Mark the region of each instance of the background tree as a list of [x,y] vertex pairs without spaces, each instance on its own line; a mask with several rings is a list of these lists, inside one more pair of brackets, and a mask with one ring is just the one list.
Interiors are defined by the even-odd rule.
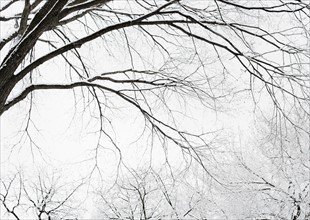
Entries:
[[262,206],[257,209],[262,211],[258,215],[267,218],[292,219],[306,219],[310,217],[309,191],[309,183],[310,173],[309,158],[310,154],[309,149],[310,138],[309,133],[309,118],[305,115],[296,115],[296,122],[306,131],[302,131],[282,120],[277,122],[277,124],[273,121],[262,121],[266,123],[261,125],[262,129],[257,129],[261,134],[255,138],[259,144],[258,148],[260,152],[261,161],[265,161],[266,164],[256,171],[251,170],[249,162],[245,167],[252,176],[253,180],[248,183],[258,191],[257,197],[266,204],[255,203]]
[[[295,115],[295,120],[304,130],[299,129],[284,120],[275,120],[275,118],[263,118],[257,119],[250,127],[253,132],[249,135],[234,146],[232,152],[235,152],[235,158],[230,154],[230,163],[231,169],[225,169],[231,172],[223,174],[230,183],[227,188],[219,191],[224,193],[229,204],[236,204],[232,209],[225,202],[220,205],[225,211],[235,218],[240,219],[305,219],[309,218],[310,205],[309,202],[309,180],[310,176],[309,163],[309,133],[304,131],[309,131],[309,124],[305,124],[309,118],[305,115]],[[292,116],[295,113],[291,112]]]
[[117,182],[113,187],[98,193],[99,197],[96,201],[97,213],[93,216],[100,219],[173,219],[226,219],[228,218],[223,209],[217,206],[209,195],[191,181],[187,182],[185,179],[192,180],[186,172],[174,171],[174,178],[171,178],[168,171],[163,169],[157,172],[150,169],[145,171],[141,170],[137,171],[133,170],[119,178]]
[[77,198],[74,198],[77,191],[83,184],[77,184],[69,183],[64,184],[60,183],[60,178],[58,174],[48,175],[42,173],[38,174],[35,181],[31,180],[27,180],[21,172],[18,172],[10,178],[0,180],[2,182],[0,200],[2,204],[3,212],[6,218],[19,220],[28,218],[40,220],[47,219],[75,219],[79,214],[79,205],[80,203]]

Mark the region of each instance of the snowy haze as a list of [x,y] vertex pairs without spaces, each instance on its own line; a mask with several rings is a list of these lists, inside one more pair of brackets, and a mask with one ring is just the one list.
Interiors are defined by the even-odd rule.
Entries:
[[[306,161],[309,156],[309,137],[300,132],[300,139],[293,136],[299,132],[275,112],[274,102],[265,88],[265,84],[257,79],[252,79],[232,55],[219,49],[219,54],[212,52],[214,47],[197,41],[195,50],[200,54],[198,59],[193,51],[191,39],[184,40],[181,48],[167,43],[166,50],[171,51],[171,58],[161,52],[135,27],[126,29],[126,35],[122,32],[113,32],[84,45],[78,49],[90,78],[113,71],[129,70],[125,77],[140,79],[140,75],[130,70],[156,69],[165,73],[193,80],[203,90],[201,99],[188,91],[155,93],[136,94],[144,109],[148,109],[162,122],[170,126],[174,126],[184,133],[203,134],[204,142],[193,136],[189,140],[196,145],[206,168],[202,168],[196,160],[180,146],[168,139],[162,139],[137,108],[114,94],[107,92],[97,94],[102,100],[102,125],[96,100],[86,88],[76,88],[72,90],[40,90],[32,93],[1,116],[1,177],[10,177],[13,173],[20,172],[29,183],[38,179],[38,173],[55,179],[64,194],[80,184],[72,204],[81,208],[80,219],[102,218],[102,214],[97,206],[103,202],[95,196],[100,192],[116,202],[119,194],[113,191],[118,180],[123,181],[124,189],[131,186],[132,170],[144,172],[145,182],[155,189],[154,179],[146,174],[155,170],[167,178],[167,188],[172,185],[170,193],[175,195],[176,207],[184,207],[188,205],[185,201],[197,202],[197,210],[203,211],[205,203],[221,211],[208,213],[215,219],[220,219],[226,213],[231,213],[226,219],[233,219],[243,216],[257,216],[257,211],[265,207],[264,197],[260,193],[265,189],[248,184],[262,181],[261,175],[266,179],[266,189],[270,181],[284,191],[290,187],[290,178],[294,179],[299,185],[301,197],[306,198],[308,165]],[[67,84],[85,80],[78,77],[62,56],[58,56],[40,66],[31,73],[31,77],[25,77],[12,91],[8,100],[12,100],[31,84]],[[283,29],[287,26],[291,27],[289,18],[274,17],[267,19],[256,13],[248,20],[244,17],[231,13],[232,18],[264,27]],[[41,41],[36,44],[33,61],[54,49],[42,40],[50,39],[57,48],[66,45],[55,35],[44,33]],[[98,25],[87,15],[85,19],[90,27],[87,31],[81,22],[70,23],[70,30],[64,29],[67,36],[74,38],[85,36]],[[280,146],[286,149],[287,157],[298,158],[303,162],[279,166],[277,157],[283,152],[272,146]],[[110,4],[111,8],[135,14],[140,10],[137,5],[132,6],[115,1]],[[265,53],[271,63],[289,62],[289,58],[279,52]],[[253,37],[251,48],[261,54],[274,50]],[[0,26],[0,40],[11,34],[15,29],[13,20]],[[1,16],[6,17],[14,16],[24,8],[22,3],[18,1],[12,9],[1,12]],[[292,97],[287,98],[276,92],[281,106],[290,113],[291,104],[295,102]],[[102,80],[101,85],[117,89],[133,89],[128,85]],[[170,35],[165,36],[165,30],[147,27],[149,31],[165,37],[164,42],[174,42],[175,38]],[[298,116],[293,117],[294,122],[309,132],[309,122]],[[83,71],[80,60],[71,52],[64,56]],[[9,50],[15,44],[14,40],[1,51],[0,57],[1,63]],[[308,43],[305,38],[292,36],[300,46]],[[1,206],[1,219],[12,218],[5,211]],[[276,139],[279,131],[284,130],[285,141]],[[124,79],[124,74],[106,75],[118,80]],[[178,137],[175,131],[166,129],[167,134],[173,137]],[[296,141],[300,147],[298,151],[293,151]],[[242,39],[235,39],[237,43],[242,47]],[[153,203],[162,201],[154,196]],[[17,72],[29,63],[28,59]],[[27,214],[31,219],[32,215],[28,210]],[[300,201],[302,205],[306,206],[305,201]],[[224,69],[221,62],[225,62]]]

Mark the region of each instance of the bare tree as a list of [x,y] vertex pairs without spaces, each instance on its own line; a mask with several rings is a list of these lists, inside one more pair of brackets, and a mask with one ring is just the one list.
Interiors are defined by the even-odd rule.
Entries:
[[97,209],[96,218],[113,219],[186,219],[228,219],[224,212],[210,197],[210,195],[205,194],[199,187],[192,185],[183,179],[188,179],[187,173],[175,171],[174,179],[162,170],[158,172],[150,169],[144,171],[140,170],[136,171],[133,170],[124,174],[112,188],[98,193],[99,197],[96,201],[96,207]]
[[[140,0],[123,1],[103,0],[11,0],[0,2],[0,24],[1,28],[0,49],[0,115],[12,121],[14,116],[9,114],[13,110],[25,115],[26,120],[21,125],[20,140],[11,147],[24,146],[24,137],[28,138],[31,146],[40,147],[33,138],[31,127],[37,130],[35,108],[41,97],[52,91],[57,98],[57,91],[67,92],[76,107],[71,113],[87,120],[94,128],[91,132],[95,133],[97,140],[94,147],[94,156],[85,159],[94,162],[91,173],[100,168],[100,151],[110,147],[118,153],[119,166],[124,158],[123,149],[116,137],[123,135],[115,129],[114,120],[116,113],[129,114],[143,126],[141,140],[151,153],[155,146],[163,149],[166,159],[164,163],[172,169],[170,158],[182,155],[186,169],[197,162],[211,180],[223,185],[230,181],[221,174],[217,157],[222,156],[219,146],[217,128],[200,128],[198,122],[186,123],[195,118],[203,123],[208,123],[205,118],[196,115],[196,111],[217,113],[232,107],[234,100],[251,96],[256,111],[260,110],[264,113],[264,104],[273,105],[275,119],[282,118],[298,130],[309,132],[290,112],[295,111],[304,116],[302,121],[309,120],[310,87],[309,82],[309,15],[310,3],[306,1],[289,0],[261,1],[236,1],[216,0],[204,1],[172,0],[168,1]],[[127,197],[132,193],[140,196],[137,200],[140,208],[139,215],[146,219],[153,215],[151,211],[143,207],[144,199],[152,191],[138,175],[135,184],[128,186],[119,185]],[[22,181],[16,192],[24,192],[17,195],[17,202],[10,206],[6,202],[11,183],[17,178],[13,179],[5,184],[6,191],[2,196],[2,202],[8,213],[14,215],[20,205],[20,194],[32,198]],[[32,206],[36,208],[37,216],[54,212],[44,208],[33,199]],[[293,215],[299,217],[298,205]]]
[[[299,121],[299,125],[303,126],[304,132],[283,120],[267,120],[266,118],[256,123],[255,131],[251,137],[252,140],[244,141],[244,149],[236,154],[237,164],[232,174],[235,178],[228,178],[233,182],[229,187],[234,195],[229,198],[232,200],[238,200],[246,201],[236,205],[242,208],[236,208],[235,217],[245,219],[289,219],[293,220],[310,218],[310,206],[309,201],[310,197],[310,186],[309,182],[310,174],[309,158],[310,154],[309,147],[309,125],[304,123],[310,119],[305,115],[301,116],[296,114],[297,119],[294,121]],[[250,155],[245,151],[250,151]]]
[[[306,46],[308,31],[306,22],[309,17],[309,3],[301,1],[274,1],[266,3],[261,1],[240,3],[234,1],[216,0],[198,4],[186,1],[130,1],[122,3],[104,0],[82,1],[67,1],[51,0],[21,1],[11,0],[2,5],[0,10],[4,14],[1,18],[1,26],[8,31],[1,40],[1,51],[2,61],[0,69],[0,110],[1,114],[27,98],[30,108],[24,112],[30,114],[32,103],[37,99],[34,95],[46,90],[73,90],[76,96],[82,96],[87,106],[91,104],[96,108],[95,115],[101,119],[100,132],[111,140],[110,134],[104,132],[103,124],[112,119],[106,117],[105,108],[112,108],[110,99],[115,99],[135,108],[144,118],[148,127],[155,132],[158,136],[181,147],[183,151],[201,162],[200,153],[195,147],[209,144],[204,141],[205,134],[193,133],[177,126],[178,122],[167,122],[155,111],[157,104],[166,109],[166,113],[173,119],[174,115],[169,104],[168,96],[183,99],[179,96],[195,97],[207,108],[218,109],[224,99],[243,89],[253,89],[263,87],[270,96],[279,113],[289,118],[284,111],[288,102],[302,107],[309,99],[306,68],[309,50]],[[101,43],[108,54],[114,54],[113,48],[124,49],[128,57],[125,64],[128,68],[110,71],[105,67],[93,68],[83,53],[84,47],[96,45],[90,43]],[[239,65],[241,69],[247,72],[250,84],[245,88],[238,89],[238,82],[229,90],[224,89],[235,76],[233,65]],[[67,66],[58,76],[61,80],[51,80],[45,76],[44,65],[53,61],[62,63],[61,58]],[[24,4],[20,12],[13,10],[20,3]],[[214,72],[207,70],[211,62],[215,68]],[[262,19],[273,19],[275,26]],[[276,19],[279,15],[283,16],[281,21]],[[156,59],[148,57],[151,53]],[[210,57],[206,56],[205,52],[210,53]],[[260,25],[252,24],[260,21]]]
[[11,178],[1,180],[1,195],[0,199],[4,212],[1,214],[5,214],[9,217],[12,217],[17,220],[28,218],[41,220],[46,219],[50,220],[53,219],[75,219],[78,215],[79,201],[75,198],[74,198],[77,191],[82,185],[63,185],[59,183],[59,178],[56,177],[56,174],[52,176],[47,176],[40,173],[35,180],[27,180],[20,171]]

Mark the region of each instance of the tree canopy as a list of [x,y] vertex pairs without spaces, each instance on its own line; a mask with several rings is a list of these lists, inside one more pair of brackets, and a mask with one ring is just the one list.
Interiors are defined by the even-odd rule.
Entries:
[[[103,204],[98,214],[103,213],[111,219],[130,216],[130,208],[134,218],[150,219],[149,210],[155,217],[178,218],[267,218],[300,219],[309,217],[309,179],[310,94],[310,2],[306,0],[239,1],[213,0],[203,1],[173,0],[6,0],[0,2],[0,107],[2,138],[3,165],[19,167],[23,162],[14,157],[22,152],[28,152],[29,157],[24,155],[25,160],[31,158],[33,167],[49,166],[62,157],[69,158],[68,153],[51,153],[59,142],[63,150],[75,157],[81,146],[85,153],[73,162],[83,174],[83,184],[96,182],[99,204]],[[17,219],[22,219],[8,203],[12,185],[17,184],[15,189],[18,200],[14,207],[19,207],[21,194],[37,208],[35,216],[42,220],[42,213],[50,217],[60,216],[67,217],[72,209],[64,207],[65,215],[41,212],[43,207],[31,199],[38,189],[27,186],[26,172],[18,172],[2,182],[4,187],[0,198],[7,213]],[[120,201],[114,195],[132,197],[136,204],[136,210],[127,199]],[[55,189],[54,185],[44,186],[42,178],[35,182],[41,186],[41,191]],[[182,203],[178,198],[179,191],[193,193]],[[229,209],[226,201],[238,201],[240,209]],[[240,200],[243,195],[255,205],[246,207]],[[61,205],[71,198],[71,191],[63,194]],[[103,182],[113,178],[114,188],[105,187]],[[202,206],[207,204],[215,211],[203,213]],[[161,196],[148,200],[153,191],[161,192]],[[111,196],[106,199],[104,190],[108,190]],[[216,198],[208,198],[213,192]],[[166,209],[163,204],[168,204],[170,208]],[[46,158],[47,153],[54,159]],[[53,134],[58,129],[60,134]]]

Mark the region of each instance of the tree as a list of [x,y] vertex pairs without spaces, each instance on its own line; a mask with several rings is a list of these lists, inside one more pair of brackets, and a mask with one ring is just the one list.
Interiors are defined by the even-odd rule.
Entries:
[[[242,141],[238,150],[235,154],[235,161],[230,164],[233,167],[230,176],[225,178],[231,181],[229,188],[231,196],[226,199],[231,203],[237,203],[233,210],[226,209],[227,212],[239,219],[292,219],[292,220],[309,218],[310,214],[309,198],[310,194],[309,185],[310,172],[309,165],[309,124],[304,124],[310,119],[305,115],[298,115],[295,111],[291,112],[299,126],[303,126],[303,130],[301,130],[283,120],[279,120],[267,118],[262,118],[255,122],[251,127],[253,132],[247,139]],[[221,207],[226,207],[223,203]]]
[[149,169],[147,170],[132,170],[121,177],[113,187],[97,193],[99,196],[96,201],[97,212],[94,218],[105,219],[156,219],[228,219],[222,209],[204,192],[198,187],[190,184],[192,183],[183,180],[188,178],[188,174],[174,170],[174,179],[163,169],[159,171]]
[[2,214],[6,214],[5,218],[12,217],[17,220],[28,218],[40,220],[47,219],[75,219],[78,215],[78,206],[79,208],[78,200],[74,197],[77,191],[83,184],[76,185],[76,184],[69,185],[60,183],[60,179],[55,173],[54,175],[39,173],[35,181],[27,180],[21,172],[18,172],[10,178],[1,180],[2,187],[1,188],[0,200],[4,208]]
[[97,213],[98,218],[111,219],[146,219],[173,218],[179,218],[178,213],[175,209],[175,201],[171,201],[170,196],[172,190],[176,190],[173,184],[164,184],[163,180],[155,172],[150,170],[143,172],[131,171],[130,177],[126,176],[118,180],[118,181],[113,188],[106,191],[99,192],[99,196],[97,204],[98,214]]
[[[198,5],[185,1],[152,2],[146,1],[128,1],[122,10],[118,10],[119,6],[117,2],[104,0],[82,1],[32,1],[28,0],[22,1],[11,0],[1,7],[2,12],[13,10],[13,15],[1,17],[2,28],[7,29],[7,34],[1,41],[2,62],[0,72],[1,91],[0,104],[2,114],[37,91],[62,89],[87,92],[97,105],[97,113],[100,118],[104,119],[103,107],[107,105],[107,94],[117,97],[137,109],[157,132],[190,151],[190,147],[186,145],[187,133],[179,131],[170,124],[166,124],[152,113],[152,103],[146,99],[151,92],[159,102],[164,104],[168,94],[184,94],[198,97],[207,107],[216,108],[218,103],[228,92],[217,89],[217,80],[223,79],[229,75],[230,64],[238,63],[249,75],[251,83],[250,88],[254,87],[253,83],[258,79],[269,94],[278,110],[283,111],[283,101],[294,102],[299,105],[308,100],[306,63],[309,51],[302,37],[307,35],[306,21],[310,4],[299,1],[290,1],[283,3],[279,1],[264,3],[259,1],[250,6],[222,0],[211,1]],[[131,67],[123,70],[103,71],[92,68],[78,49],[96,41],[103,42],[108,49],[111,40],[115,40],[120,45],[127,48]],[[59,62],[61,56],[70,71],[62,70],[60,77],[67,77],[60,83],[51,82],[35,71],[44,72],[44,64],[53,60]],[[272,31],[273,27],[262,27],[248,24],[255,19],[248,16],[248,12],[256,13],[259,17],[271,19],[280,15],[285,19],[295,18],[295,21],[286,20],[285,25],[289,28]],[[201,47],[205,47],[219,59],[223,75],[216,73],[215,77],[204,69],[208,61]],[[158,60],[152,63],[141,49],[142,45],[150,48]],[[22,11],[17,13],[13,9],[17,3],[24,3]],[[143,38],[146,45],[132,41],[135,37]],[[166,130],[178,133],[180,139],[173,138]],[[294,32],[301,41],[294,44],[295,37],[290,36]],[[74,28],[85,29],[84,33],[72,32]],[[42,56],[37,48],[47,47]],[[281,60],[270,56],[282,54]],[[231,63],[227,62],[226,57],[235,60]],[[175,50],[180,50],[181,55],[173,52]],[[9,28],[15,22],[15,29]]]
[[[93,140],[84,146],[92,145],[92,155],[87,154],[83,161],[91,161],[90,178],[96,170],[104,180],[105,162],[102,152],[111,149],[117,153],[117,169],[128,166],[135,156],[143,156],[143,151],[151,155],[142,159],[152,165],[164,164],[171,168],[181,167],[185,170],[198,164],[210,181],[215,181],[220,185],[226,185],[231,182],[222,172],[225,162],[222,157],[227,141],[220,133],[222,126],[215,121],[225,111],[242,107],[242,102],[252,98],[251,108],[256,112],[268,113],[270,105],[274,107],[273,118],[282,119],[299,130],[308,132],[291,112],[296,111],[298,115],[304,115],[303,121],[309,120],[310,109],[309,104],[309,14],[310,3],[306,1],[238,1],[214,0],[206,1],[172,0],[168,1],[136,0],[119,2],[110,0],[10,0],[0,2],[0,25],[1,29],[0,50],[0,113],[2,122],[15,120],[18,133],[5,143],[5,148],[11,148],[10,155],[29,145],[34,156],[33,146],[40,152],[45,143],[37,137],[45,132],[40,123],[47,110],[40,111],[40,104],[49,103],[60,109],[60,99],[73,104],[74,108],[71,112],[73,121],[82,124],[82,130]],[[134,142],[138,150],[127,156],[129,143]],[[14,119],[21,115],[25,116],[25,121]],[[229,152],[225,158],[229,160],[233,152]],[[127,118],[121,122],[120,115]],[[130,125],[126,124],[126,120],[132,120]],[[49,101],[53,96],[56,102]],[[126,136],[133,136],[128,141]],[[160,151],[161,156],[154,155]]]

